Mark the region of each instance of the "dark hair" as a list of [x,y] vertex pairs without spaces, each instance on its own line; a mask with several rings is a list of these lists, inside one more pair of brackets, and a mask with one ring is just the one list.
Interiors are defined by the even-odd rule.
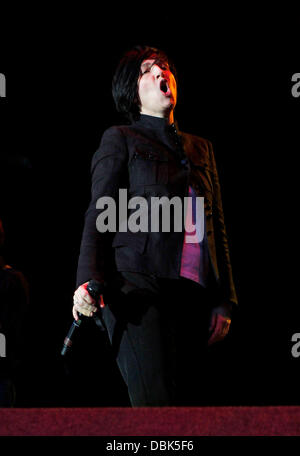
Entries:
[[177,76],[176,70],[173,64],[167,56],[165,52],[155,48],[147,46],[142,46],[138,45],[125,53],[117,67],[112,82],[112,93],[116,108],[118,112],[122,113],[125,117],[131,121],[139,118],[140,104],[137,87],[138,80],[140,73],[140,67],[143,61],[147,59],[156,58],[168,64],[176,80]]

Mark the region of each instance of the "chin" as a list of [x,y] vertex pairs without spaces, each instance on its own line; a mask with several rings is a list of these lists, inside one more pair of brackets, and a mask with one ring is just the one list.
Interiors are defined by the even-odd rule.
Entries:
[[175,108],[175,104],[173,100],[171,100],[165,105],[165,109],[166,109],[170,111],[174,109]]

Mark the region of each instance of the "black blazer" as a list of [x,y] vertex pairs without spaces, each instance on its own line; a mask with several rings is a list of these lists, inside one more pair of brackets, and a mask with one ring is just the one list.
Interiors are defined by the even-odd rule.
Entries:
[[[142,115],[139,120],[130,125],[114,126],[104,132],[99,148],[93,156],[91,169],[92,177],[92,199],[86,212],[77,273],[77,287],[92,278],[110,283],[115,271],[131,271],[144,273],[159,277],[178,278],[180,269],[182,248],[184,237],[184,229],[180,232],[133,232],[100,233],[96,227],[96,221],[101,210],[96,208],[97,199],[102,196],[111,196],[118,202],[119,188],[126,188],[128,199],[134,196],[141,196],[147,199],[149,207],[151,196],[168,197],[179,196],[183,203],[184,196],[188,196],[188,185],[192,186],[198,196],[204,196],[206,221],[206,228],[210,260],[216,287],[221,301],[238,303],[233,280],[217,170],[211,142],[202,138],[178,131],[178,136],[172,134],[165,119]],[[186,157],[186,162],[181,160]]]

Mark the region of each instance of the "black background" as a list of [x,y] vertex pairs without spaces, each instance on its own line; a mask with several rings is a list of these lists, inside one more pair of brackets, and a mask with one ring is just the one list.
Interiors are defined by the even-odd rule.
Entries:
[[113,72],[121,54],[135,44],[146,44],[164,49],[176,63],[179,80],[179,97],[175,115],[181,130],[207,138],[213,143],[222,189],[223,201],[234,275],[240,306],[226,342],[210,349],[211,355],[203,374],[206,387],[203,404],[260,405],[299,404],[298,393],[300,359],[291,356],[292,334],[300,332],[297,263],[298,247],[297,156],[299,152],[299,99],[291,96],[291,76],[300,70],[296,65],[296,35],[299,27],[293,11],[250,9],[244,6],[207,11],[200,5],[191,7],[187,2],[185,8],[151,4],[145,11],[117,6],[97,11],[77,9],[27,9],[4,13],[1,19],[1,50],[0,71],[7,76],[7,97],[0,99],[1,198],[0,216],[4,223],[7,239],[7,262],[24,273],[30,284],[31,302],[24,342],[24,363],[18,381],[17,406],[129,406],[126,389],[110,354],[108,342],[89,321],[81,332],[80,339],[66,363],[60,357],[62,342],[72,320],[71,310],[84,213],[88,205],[90,192],[90,162],[105,129],[122,121],[114,110],[110,89]]

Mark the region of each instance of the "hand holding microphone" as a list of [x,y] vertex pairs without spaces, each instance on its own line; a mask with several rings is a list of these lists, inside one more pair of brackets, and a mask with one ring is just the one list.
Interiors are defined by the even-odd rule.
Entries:
[[74,318],[73,322],[66,337],[65,337],[61,355],[65,356],[70,349],[73,341],[75,331],[77,331],[85,317],[93,317],[94,321],[101,331],[106,331],[102,320],[101,313],[97,314],[98,309],[97,304],[99,301],[100,307],[104,307],[103,295],[104,285],[95,280],[90,280],[79,287],[75,292],[73,298],[74,305],[72,311]]
[[79,314],[89,317],[92,317],[97,310],[98,310],[97,305],[96,298],[97,300],[101,296],[91,295],[88,289],[87,289],[90,282],[94,282],[98,284],[99,283],[95,281],[91,281],[85,283],[78,287],[74,294],[73,299],[73,303],[74,303],[72,311],[75,320],[78,321],[79,319]]

